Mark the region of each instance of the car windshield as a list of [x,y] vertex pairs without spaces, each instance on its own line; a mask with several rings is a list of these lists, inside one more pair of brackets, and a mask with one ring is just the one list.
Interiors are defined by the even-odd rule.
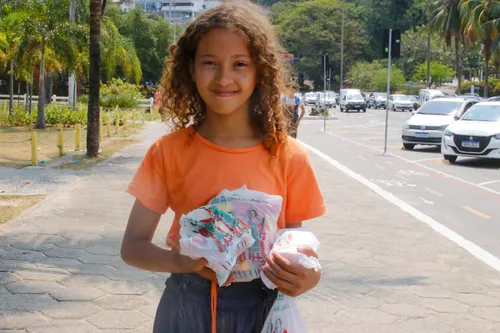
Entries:
[[479,121],[496,122],[500,122],[500,105],[475,105],[463,116],[462,120],[469,121]]
[[461,106],[463,102],[461,101],[441,101],[438,100],[434,101],[430,101],[426,103],[419,109],[418,114],[442,115],[449,115],[457,111]]
[[387,98],[387,94],[385,93],[379,93],[375,94],[375,97],[378,99],[385,99]]
[[316,97],[316,93],[307,93],[306,92],[305,97]]
[[410,101],[410,97],[408,96],[394,96],[394,100],[401,101]]
[[349,99],[363,99],[363,97],[361,95],[357,94],[351,94],[346,97]]

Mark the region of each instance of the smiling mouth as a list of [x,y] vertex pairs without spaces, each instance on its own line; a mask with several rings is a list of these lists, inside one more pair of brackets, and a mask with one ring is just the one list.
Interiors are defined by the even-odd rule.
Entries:
[[236,91],[214,91],[215,94],[219,97],[230,97],[234,95],[235,93],[236,95]]

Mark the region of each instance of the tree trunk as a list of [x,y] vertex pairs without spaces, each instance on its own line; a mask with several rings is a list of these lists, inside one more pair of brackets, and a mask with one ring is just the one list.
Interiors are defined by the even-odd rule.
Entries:
[[489,78],[489,62],[491,55],[491,40],[488,40],[484,42],[484,61],[485,59],[484,68],[484,98],[488,98],[489,88],[488,90]]
[[456,71],[458,83],[457,91],[458,89],[458,95],[461,95],[462,93],[461,85],[462,81],[462,73],[460,63],[460,40],[456,35],[455,38],[455,46],[456,66]]
[[89,99],[87,121],[88,121],[87,136],[87,157],[94,157],[98,156],[99,146],[99,128],[100,110],[99,106],[100,90],[100,21],[102,12],[101,4],[101,0],[90,0],[90,40],[89,51],[90,55],[89,78]]
[[45,68],[45,37],[42,37],[41,53],[40,72],[39,77],[38,108],[38,112],[36,126],[37,129],[45,129],[45,116],[44,112],[45,100],[45,74],[44,76]]
[[9,115],[12,115],[13,111],[14,97],[13,98],[14,92],[14,60],[10,60],[10,73],[9,92],[10,98],[9,111]]
[[26,83],[25,96],[26,96],[25,103],[25,112],[28,112],[29,102],[29,87],[30,85],[28,79],[26,79]]
[[30,115],[32,111],[32,100],[34,85],[34,77],[35,69],[33,66],[32,71],[32,73],[30,86],[29,97],[29,106],[28,111]]

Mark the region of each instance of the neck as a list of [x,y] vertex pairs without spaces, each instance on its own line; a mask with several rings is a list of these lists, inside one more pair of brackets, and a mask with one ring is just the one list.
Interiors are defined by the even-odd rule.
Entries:
[[208,138],[221,139],[229,139],[247,137],[245,138],[255,137],[255,129],[251,121],[248,106],[245,106],[242,110],[238,110],[226,115],[221,115],[207,108],[204,120],[199,126],[197,130],[204,136]]

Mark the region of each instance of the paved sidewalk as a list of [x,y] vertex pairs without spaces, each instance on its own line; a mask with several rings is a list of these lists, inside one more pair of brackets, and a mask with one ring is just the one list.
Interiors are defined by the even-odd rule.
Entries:
[[[311,155],[327,200],[329,215],[308,224],[318,235],[322,243],[320,255],[323,265],[323,279],[318,287],[300,299],[299,304],[311,332],[369,332],[380,333],[443,332],[500,333],[500,273],[490,268],[413,218],[391,205],[362,185],[345,176],[316,156]],[[150,332],[155,310],[167,275],[149,273],[130,268],[122,263],[119,256],[119,248],[127,218],[133,199],[123,191],[151,141],[166,130],[164,125],[151,123],[145,128],[143,141],[126,149],[79,181],[62,187],[26,215],[0,227],[0,332],[58,333],[63,332]],[[163,245],[171,216],[166,214],[154,241]]]

